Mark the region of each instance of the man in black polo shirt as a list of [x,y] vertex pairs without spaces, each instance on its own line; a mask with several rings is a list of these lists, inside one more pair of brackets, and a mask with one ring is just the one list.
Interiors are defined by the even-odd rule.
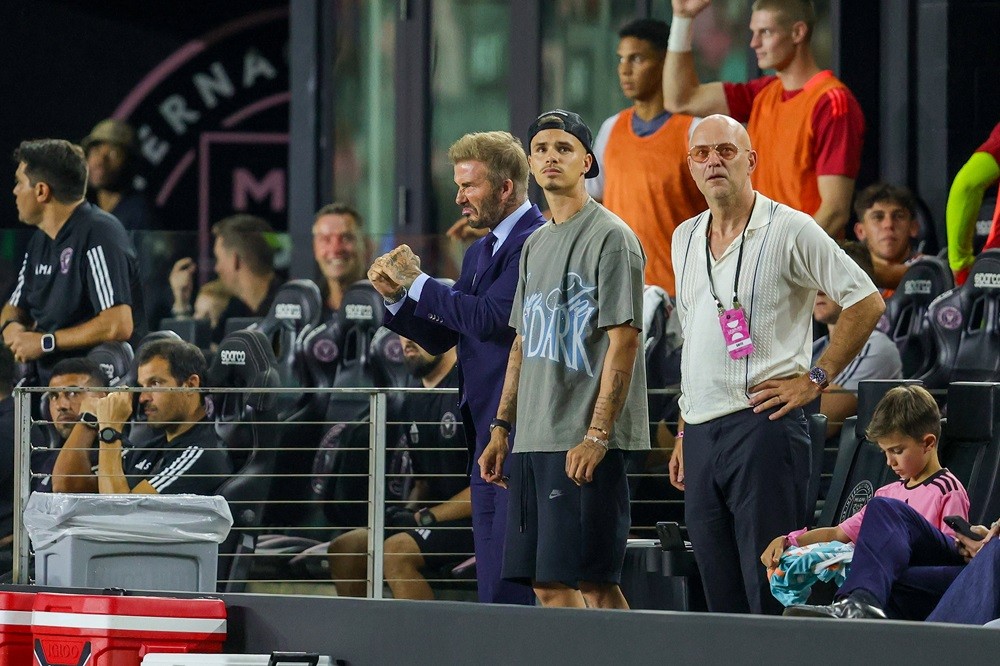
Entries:
[[59,352],[87,349],[103,342],[136,339],[144,335],[146,323],[135,250],[120,221],[84,200],[88,172],[81,147],[63,140],[47,139],[22,142],[13,155],[17,166],[14,193],[20,221],[39,230],[32,236],[13,292],[0,313],[0,327],[5,345],[10,348],[19,362],[39,361],[40,378],[47,381],[48,369],[60,358]]
[[[94,402],[99,427],[100,451],[98,469],[98,487],[101,494],[129,493],[212,494],[234,470],[225,447],[216,434],[213,422],[207,419],[202,394],[193,391],[142,392],[139,399],[149,426],[161,430],[165,436],[143,447],[131,447],[122,433],[124,425],[132,415],[132,393],[116,392]],[[140,350],[138,361],[138,383],[145,388],[199,388],[206,370],[205,360],[200,350],[192,344],[176,340],[158,340],[145,344]]]
[[[424,568],[459,564],[473,552],[470,492],[467,470],[468,456],[460,416],[456,414],[455,394],[414,393],[405,395],[397,415],[391,414],[389,420],[399,426],[396,446],[388,452],[384,561],[385,578],[396,599],[434,599],[433,591],[421,572]],[[365,596],[366,586],[368,529],[360,528],[338,536],[329,547],[330,570],[339,596]],[[411,340],[401,337],[405,364],[411,376],[410,387],[458,388],[457,354],[455,348],[435,357]]]

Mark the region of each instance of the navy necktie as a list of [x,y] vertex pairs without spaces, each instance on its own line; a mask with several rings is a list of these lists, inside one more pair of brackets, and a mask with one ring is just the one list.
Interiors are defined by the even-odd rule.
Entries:
[[478,259],[477,257],[476,271],[473,280],[473,286],[477,283],[491,262],[493,254],[493,249],[496,237],[491,231],[485,238]]

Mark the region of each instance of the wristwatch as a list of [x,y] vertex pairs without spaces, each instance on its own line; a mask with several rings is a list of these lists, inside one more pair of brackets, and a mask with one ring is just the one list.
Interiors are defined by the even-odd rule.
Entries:
[[50,353],[56,350],[56,342],[54,334],[48,333],[41,336],[41,349],[43,353]]
[[384,303],[388,305],[393,305],[403,300],[407,295],[407,291],[406,287],[400,287],[400,289],[394,294],[392,298],[384,297]]
[[94,430],[98,430],[99,426],[98,418],[95,414],[88,412],[82,412],[80,415],[80,422],[86,426]]
[[110,427],[105,427],[99,431],[99,438],[101,442],[108,443],[112,443],[123,439],[122,433]]
[[816,384],[821,390],[825,390],[829,385],[830,381],[827,373],[823,368],[816,366],[809,370],[808,375],[809,380]]
[[414,517],[418,525],[422,527],[427,527],[433,525],[437,522],[435,516],[431,513],[429,509],[424,508],[417,511],[414,515]]
[[509,434],[512,429],[512,424],[508,421],[498,418],[494,418],[491,422],[489,426],[490,431],[498,427],[503,428]]

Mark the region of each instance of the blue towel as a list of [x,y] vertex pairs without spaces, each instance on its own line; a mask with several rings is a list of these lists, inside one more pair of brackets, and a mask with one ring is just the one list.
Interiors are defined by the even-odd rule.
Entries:
[[854,545],[833,541],[798,547],[794,546],[786,549],[770,578],[771,593],[786,607],[807,602],[812,586],[818,581],[832,581],[839,587],[846,579],[854,551]]

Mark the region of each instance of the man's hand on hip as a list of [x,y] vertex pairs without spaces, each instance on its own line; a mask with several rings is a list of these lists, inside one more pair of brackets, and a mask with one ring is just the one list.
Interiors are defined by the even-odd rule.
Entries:
[[805,406],[817,398],[822,392],[819,386],[809,379],[808,375],[804,374],[793,378],[768,380],[750,388],[751,395],[750,404],[756,414],[777,407],[777,411],[769,416],[770,421],[780,419],[794,409]]

